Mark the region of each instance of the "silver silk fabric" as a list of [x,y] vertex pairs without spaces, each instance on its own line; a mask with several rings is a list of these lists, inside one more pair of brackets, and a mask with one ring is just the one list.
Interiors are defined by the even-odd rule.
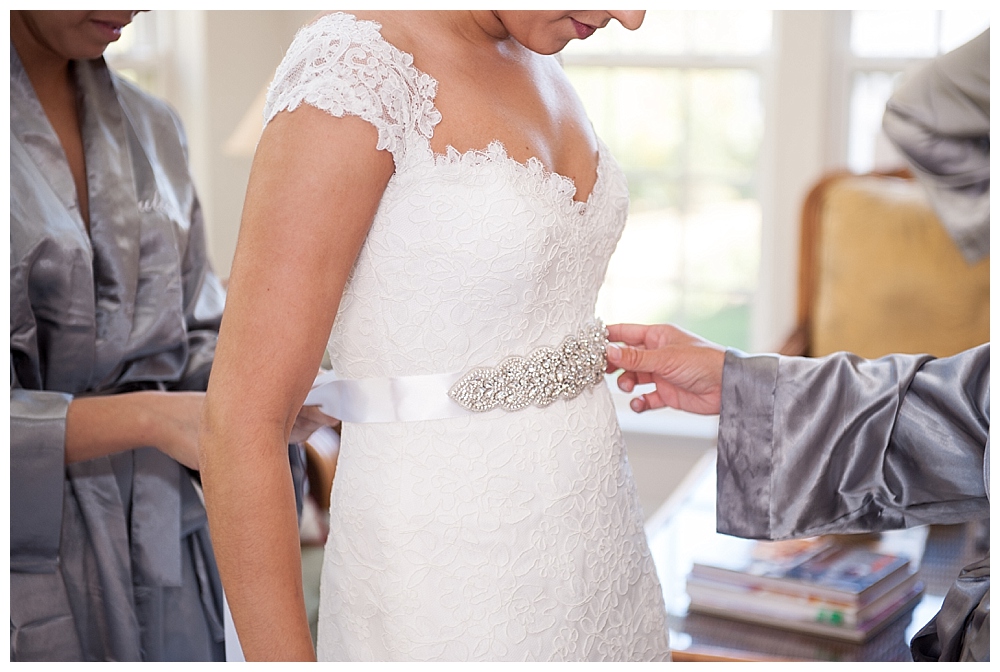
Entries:
[[[892,355],[872,361],[843,352],[817,359],[746,354],[731,350],[726,354],[718,448],[718,531],[747,538],[780,539],[831,533],[860,533],[929,524],[951,524],[989,517],[989,343],[951,357],[935,359],[927,355]],[[967,568],[951,590],[939,615],[912,643],[916,659],[981,659],[989,654],[989,557]]]
[[932,61],[903,83],[888,101],[883,120],[884,132],[900,151],[927,192],[935,211],[969,263],[973,263],[989,255],[990,184],[990,33],[988,29],[968,43]]
[[101,59],[70,64],[76,83],[88,177],[91,230],[89,236],[79,211],[73,179],[61,147],[12,45],[10,74],[11,394],[11,660],[125,660],[218,659],[222,651],[221,594],[202,506],[188,471],[152,447],[64,466],[65,413],[73,397],[147,389],[204,390],[225,297],[207,262],[201,211],[188,173],[183,136],[177,119],[167,107],[114,76]]

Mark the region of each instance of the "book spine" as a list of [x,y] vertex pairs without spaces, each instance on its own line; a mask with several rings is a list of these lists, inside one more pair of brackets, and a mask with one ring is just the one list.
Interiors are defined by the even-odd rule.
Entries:
[[697,563],[693,564],[690,576],[708,581],[762,591],[768,591],[789,595],[805,596],[860,608],[876,600],[892,589],[901,575],[905,575],[909,571],[908,564],[901,565],[861,592],[851,592],[819,585],[801,580],[751,574],[730,569]]
[[922,594],[922,585],[917,585],[876,616],[854,626],[838,625],[820,621],[777,618],[770,614],[756,612],[746,609],[734,609],[732,605],[722,604],[712,600],[691,601],[689,611],[789,630],[814,634],[858,643],[864,641],[879,631],[898,616],[918,603]]
[[772,594],[765,591],[750,591],[742,593],[724,590],[715,590],[710,587],[689,583],[687,589],[693,607],[700,605],[707,605],[734,610],[743,610],[763,616],[785,620],[826,623],[840,627],[854,627],[858,621],[858,611],[846,605],[805,598]]

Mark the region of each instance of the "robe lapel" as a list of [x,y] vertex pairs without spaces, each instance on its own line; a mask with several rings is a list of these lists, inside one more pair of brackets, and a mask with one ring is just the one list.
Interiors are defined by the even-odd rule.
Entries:
[[[91,239],[94,246],[98,325],[98,371],[107,375],[116,370],[133,330],[142,328],[144,319],[137,319],[137,288],[141,272],[140,245],[144,232],[145,219],[140,212],[140,203],[155,201],[157,196],[149,162],[117,93],[110,72],[102,59],[76,63],[79,92],[84,98],[83,130],[90,192],[101,196],[91,201]],[[135,450],[131,530],[133,568],[138,581],[164,586],[181,586],[180,491],[181,466],[153,447]],[[174,246],[172,236],[168,238],[162,245]],[[101,361],[102,346],[108,354],[106,361]],[[170,269],[177,273],[176,255]]]
[[75,185],[64,151],[54,130],[48,120],[12,43],[11,45],[10,60],[10,116],[11,134],[17,137],[34,163],[41,168],[41,172],[54,193],[77,224],[82,233],[86,231],[77,200]]
[[132,326],[139,273],[141,226],[125,118],[109,72],[102,58],[94,61],[74,61],[81,113],[81,125],[87,169],[88,190],[90,194],[91,242],[94,252],[96,335],[96,357],[93,384],[98,387],[121,363],[121,353],[126,351]]
[[[10,54],[10,123],[12,178],[11,208],[28,226],[23,233],[28,239],[19,241],[18,249],[29,250],[38,245],[56,244],[64,251],[59,261],[73,265],[77,259],[89,267],[94,261],[87,232],[79,209],[74,181],[60,141],[48,120],[13,45]],[[29,282],[27,267],[21,280],[28,288],[33,312],[42,315],[51,312],[60,316],[44,335],[33,330],[16,336],[31,339],[45,338],[51,347],[45,355],[36,383],[46,388],[73,393],[89,389],[95,362],[95,321],[92,274],[86,269],[74,267],[74,272],[66,271],[65,277],[75,281],[67,284],[42,284]],[[34,325],[36,319],[31,315],[15,315],[11,313],[11,324]],[[14,184],[14,163],[19,164],[24,175],[32,175],[23,183]],[[12,259],[11,277],[13,286],[15,276],[14,259]],[[19,264],[30,263],[30,253]],[[33,350],[33,343],[24,347]]]

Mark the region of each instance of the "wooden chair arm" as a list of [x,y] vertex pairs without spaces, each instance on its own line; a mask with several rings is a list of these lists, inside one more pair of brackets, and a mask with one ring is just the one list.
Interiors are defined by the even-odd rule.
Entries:
[[808,324],[799,324],[789,335],[779,350],[778,354],[789,356],[808,356],[809,332]]
[[340,449],[340,436],[337,431],[330,427],[324,426],[318,430],[304,442],[306,457],[306,469],[310,493],[320,508],[324,510],[329,510],[333,481]]

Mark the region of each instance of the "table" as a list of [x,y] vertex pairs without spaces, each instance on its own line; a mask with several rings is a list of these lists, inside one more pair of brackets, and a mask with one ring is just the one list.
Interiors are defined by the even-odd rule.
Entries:
[[963,566],[983,554],[976,549],[976,524],[910,528],[871,535],[871,542],[878,551],[909,557],[925,585],[925,594],[917,606],[901,615],[867,642],[857,644],[760,625],[689,612],[684,581],[695,559],[706,561],[725,553],[745,553],[752,541],[715,533],[715,455],[713,451],[700,461],[673,495],[647,522],[646,533],[663,590],[675,660],[810,660],[833,661],[910,661],[909,640],[940,608],[944,595]]

